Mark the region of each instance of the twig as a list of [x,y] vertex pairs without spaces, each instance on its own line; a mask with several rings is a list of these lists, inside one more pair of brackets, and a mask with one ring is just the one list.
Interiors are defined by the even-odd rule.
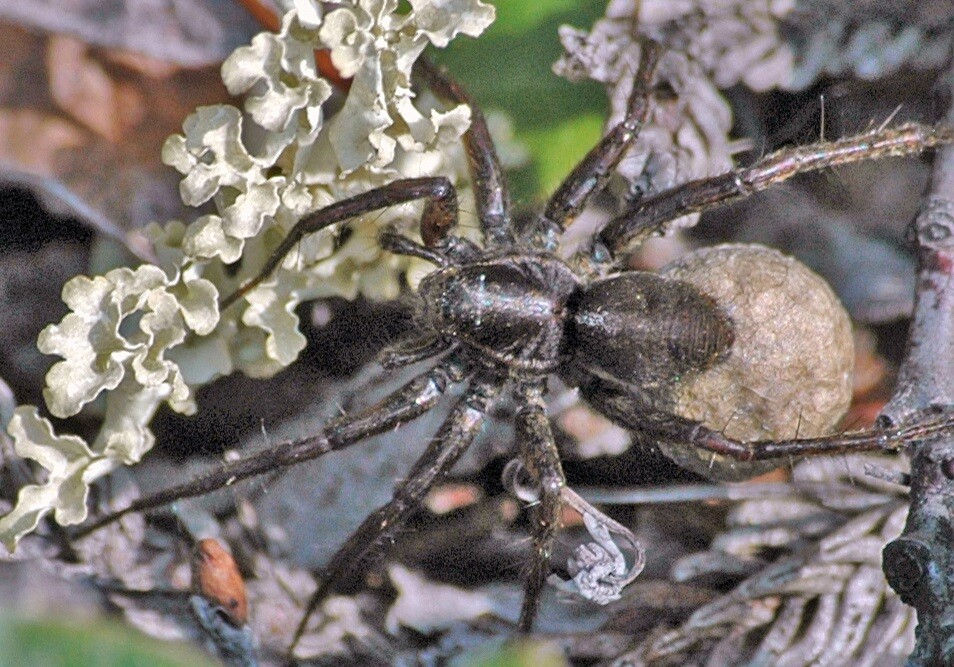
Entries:
[[[948,622],[954,610],[954,434],[948,432],[912,445],[911,500],[910,513],[901,536],[888,544],[883,552],[883,568],[890,584],[906,603],[916,608],[919,622],[916,646],[908,665],[954,664],[954,629]],[[930,188],[921,212],[912,225],[912,233],[919,246],[919,276],[917,297],[906,357],[901,369],[897,391],[880,418],[895,425],[912,422],[927,413],[950,409],[954,404],[954,148],[949,146],[938,151]],[[952,56],[946,82],[950,106],[946,122],[954,124],[954,60]]]

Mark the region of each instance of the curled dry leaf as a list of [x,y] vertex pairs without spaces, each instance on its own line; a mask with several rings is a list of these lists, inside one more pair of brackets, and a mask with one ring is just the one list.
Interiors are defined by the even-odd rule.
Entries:
[[118,142],[141,122],[146,113],[144,94],[132,85],[111,78],[101,63],[90,57],[88,46],[77,39],[61,36],[52,36],[47,43],[47,70],[51,97],[60,108],[80,123],[110,142]]

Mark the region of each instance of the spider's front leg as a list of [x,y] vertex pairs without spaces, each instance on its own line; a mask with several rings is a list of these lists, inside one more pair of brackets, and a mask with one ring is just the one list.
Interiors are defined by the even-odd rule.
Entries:
[[954,143],[954,127],[946,125],[931,126],[909,123],[894,128],[880,129],[851,137],[799,147],[782,149],[763,158],[754,164],[717,176],[690,181],[642,200],[612,220],[603,228],[589,253],[594,261],[604,264],[619,264],[626,252],[648,238],[666,232],[666,223],[691,213],[699,212],[739,200],[802,173],[851,163],[880,158],[917,155],[939,145]]
[[606,133],[602,139],[580,162],[564,180],[550,198],[541,217],[530,231],[540,236],[539,243],[544,248],[554,250],[566,225],[582,211],[592,194],[603,189],[625,153],[637,138],[651,111],[651,87],[661,50],[657,43],[646,41],[643,47],[638,68],[623,120]]
[[291,648],[294,649],[306,629],[309,618],[320,603],[340,584],[355,574],[366,561],[387,546],[414,512],[434,485],[443,479],[472,443],[485,419],[488,408],[501,388],[485,379],[477,378],[465,397],[459,401],[442,425],[424,453],[412,467],[406,479],[396,487],[392,500],[368,516],[329,561],[320,585],[309,601],[306,611],[297,628]]
[[259,273],[222,301],[220,307],[223,311],[253,289],[269,276],[304,236],[360,215],[391,206],[425,198],[427,199],[420,225],[421,235],[427,246],[436,246],[457,222],[458,204],[456,191],[450,180],[444,177],[423,177],[397,180],[381,187],[332,204],[305,217],[296,223],[287,236],[269,258]]
[[[621,597],[622,590],[640,574],[645,564],[645,553],[642,546],[630,530],[604,514],[567,486],[543,398],[543,382],[521,384],[514,391],[520,406],[516,416],[516,437],[521,446],[521,457],[510,462],[504,471],[504,485],[518,497],[534,504],[532,560],[525,579],[525,594],[518,626],[520,631],[528,632],[532,629],[545,581],[560,589],[600,604],[607,604]],[[587,531],[593,540],[579,545],[566,565],[572,580],[565,580],[549,572],[553,546],[564,504],[580,513]],[[519,480],[523,472],[533,479],[530,488],[525,487]]]
[[78,539],[132,512],[145,512],[179,500],[207,494],[239,481],[307,461],[332,451],[346,448],[369,437],[398,427],[418,417],[433,407],[443,395],[449,383],[462,380],[460,371],[448,364],[438,366],[396,390],[374,406],[356,414],[341,416],[326,425],[320,433],[306,438],[285,442],[211,471],[190,482],[175,486],[137,500],[125,508],[106,515],[83,527],[75,535]]

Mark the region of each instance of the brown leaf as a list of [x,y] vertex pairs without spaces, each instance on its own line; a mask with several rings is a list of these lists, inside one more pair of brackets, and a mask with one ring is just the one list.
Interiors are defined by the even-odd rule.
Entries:
[[142,55],[93,47],[71,37],[33,35],[17,27],[0,25],[0,39],[6,45],[0,57],[0,179],[27,187],[62,214],[85,222],[102,233],[119,238],[133,254],[149,258],[135,230],[151,222],[175,219],[191,220],[200,213],[182,204],[178,192],[179,174],[159,161],[162,144],[170,134],[180,132],[183,120],[198,106],[229,100],[216,66],[191,71]]
[[56,172],[56,164],[60,153],[65,150],[85,146],[88,140],[85,132],[74,123],[50,114],[28,109],[6,109],[0,109],[0,161],[5,164],[35,175],[44,176],[54,176]]

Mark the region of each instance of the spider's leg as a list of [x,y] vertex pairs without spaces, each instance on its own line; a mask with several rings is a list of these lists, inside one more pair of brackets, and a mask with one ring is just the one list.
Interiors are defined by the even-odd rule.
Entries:
[[427,199],[421,221],[421,235],[427,245],[436,244],[456,222],[458,209],[456,191],[452,183],[445,177],[423,177],[398,180],[375,189],[335,203],[306,216],[299,221],[269,258],[259,273],[222,301],[220,306],[223,311],[267,278],[304,236],[334,224],[372,211],[423,198]]
[[532,231],[542,236],[542,246],[550,250],[555,249],[560,236],[567,224],[580,213],[593,193],[602,190],[625,153],[635,140],[649,116],[651,107],[650,98],[651,85],[661,49],[655,42],[645,42],[624,119],[609,131],[570,173],[549,199],[543,214]]
[[456,348],[454,344],[447,341],[435,333],[431,334],[427,333],[400,341],[383,349],[378,356],[378,360],[382,367],[387,370],[408,366],[444,353],[450,352]]
[[353,415],[345,415],[332,420],[320,433],[306,438],[285,442],[250,456],[217,468],[192,481],[171,487],[135,501],[127,507],[102,517],[75,533],[75,537],[82,537],[132,512],[147,511],[181,499],[204,495],[238,481],[310,460],[332,451],[346,448],[366,438],[400,426],[416,418],[434,406],[443,394],[449,382],[461,381],[460,373],[441,365],[415,378],[372,407]]
[[580,390],[586,400],[606,416],[622,426],[664,442],[698,448],[742,462],[760,461],[773,459],[786,460],[805,456],[846,454],[880,450],[896,450],[954,427],[954,414],[940,415],[904,428],[876,428],[828,436],[782,440],[761,440],[745,442],[733,439],[694,420],[679,416],[650,406],[644,397],[602,380],[595,378]]
[[666,436],[684,438],[677,441],[744,462],[777,459],[782,460],[808,456],[845,454],[879,450],[899,450],[917,441],[923,440],[944,432],[950,432],[954,426],[954,418],[950,416],[937,419],[931,419],[900,428],[874,428],[822,437],[782,440],[766,440],[743,442],[726,437],[723,433],[708,428],[700,423],[687,420],[690,424],[678,424],[668,427]]
[[392,500],[368,516],[329,561],[319,586],[311,598],[305,613],[298,626],[291,648],[296,646],[312,613],[337,585],[351,576],[372,556],[389,544],[413,512],[417,510],[430,489],[443,478],[471,444],[484,421],[489,406],[500,389],[493,384],[482,380],[475,380],[475,384],[457,404],[423,454],[414,464],[405,480],[396,487]]
[[422,58],[416,62],[416,72],[437,96],[449,102],[469,105],[471,112],[471,124],[463,139],[473,186],[477,212],[487,248],[510,248],[514,242],[511,227],[509,191],[503,170],[484,117],[478,105],[446,72]]
[[680,217],[741,199],[804,172],[866,160],[895,156],[917,155],[932,147],[954,142],[954,127],[946,125],[932,126],[909,123],[894,128],[880,129],[833,141],[782,149],[763,158],[754,164],[718,176],[691,181],[642,200],[606,225],[591,250],[595,262],[607,264],[620,261],[621,255],[651,236],[666,232],[666,223]]
[[535,516],[533,524],[533,557],[525,583],[525,593],[518,626],[521,632],[530,632],[539,606],[541,594],[550,570],[549,564],[562,506],[561,491],[565,485],[565,478],[542,396],[544,388],[540,382],[519,387],[516,392],[520,402],[520,407],[516,416],[516,439],[522,450],[522,459],[527,469],[539,484],[539,501],[535,508]]

